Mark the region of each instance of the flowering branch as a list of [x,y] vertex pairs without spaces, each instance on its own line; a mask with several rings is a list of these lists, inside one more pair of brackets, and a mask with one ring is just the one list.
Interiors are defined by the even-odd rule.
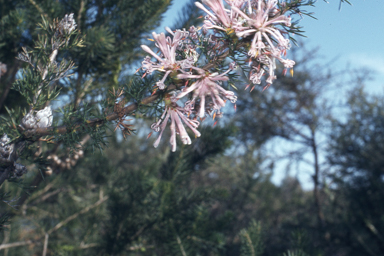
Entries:
[[[166,73],[156,84],[155,90],[162,90],[173,84],[182,84],[181,91],[173,91],[169,94],[165,94],[164,101],[165,110],[157,122],[152,125],[153,130],[161,133],[153,145],[157,147],[168,120],[171,120],[171,139],[172,151],[176,150],[175,136],[179,134],[184,144],[190,144],[184,128],[175,114],[188,126],[192,121],[195,125],[191,128],[198,138],[199,134],[196,129],[199,124],[196,119],[204,120],[205,116],[210,114],[213,118],[222,116],[221,108],[225,107],[226,99],[235,104],[237,98],[233,92],[223,88],[222,83],[230,80],[230,72],[235,70],[236,62],[232,62],[227,70],[220,75],[218,71],[224,69],[226,58],[248,59],[248,66],[240,65],[243,70],[249,70],[248,80],[255,85],[261,84],[263,76],[267,74],[265,89],[269,87],[276,78],[275,72],[277,60],[284,65],[284,74],[290,68],[292,76],[295,62],[284,58],[290,47],[290,40],[289,33],[298,31],[291,21],[291,17],[286,15],[288,12],[297,13],[300,4],[297,0],[280,3],[276,0],[226,0],[227,5],[221,0],[202,0],[203,4],[196,2],[196,6],[201,9],[207,14],[201,31],[193,26],[187,29],[172,31],[166,28],[170,35],[168,38],[163,33],[159,34],[153,33],[155,45],[159,50],[160,56],[143,44],[142,49],[151,55],[146,57],[142,63],[143,77],[156,71]],[[202,68],[202,59],[209,63]],[[184,104],[183,108],[180,104]]]
[[[128,106],[116,99],[114,112],[99,116],[76,118],[75,110],[63,112],[65,121],[61,126],[52,126],[53,117],[49,102],[59,96],[60,90],[52,86],[55,82],[68,76],[74,64],[63,60],[58,64],[56,60],[60,49],[83,46],[77,32],[73,14],[67,15],[60,21],[56,20],[51,26],[44,18],[40,27],[47,32],[50,39],[46,36],[41,37],[33,51],[23,49],[18,58],[29,64],[31,71],[24,71],[24,77],[15,82],[14,88],[24,95],[30,105],[30,111],[23,116],[19,124],[14,118],[8,126],[16,128],[14,139],[10,140],[7,135],[3,135],[4,143],[0,145],[2,175],[22,175],[26,170],[15,162],[27,143],[32,143],[43,136],[65,134],[84,131],[91,127],[95,128],[117,119],[122,129],[129,129],[129,125],[123,125],[124,118],[131,114],[141,106],[152,106],[154,110],[161,106],[163,110],[151,127],[159,135],[153,146],[157,147],[169,120],[170,122],[172,152],[176,150],[176,136],[179,135],[183,144],[191,144],[191,140],[185,129],[184,124],[199,138],[200,133],[197,129],[207,116],[218,118],[222,116],[222,110],[228,100],[235,105],[237,97],[229,86],[236,82],[236,71],[238,67],[248,74],[247,80],[254,88],[265,81],[264,89],[268,88],[276,78],[275,71],[277,67],[276,60],[284,66],[284,74],[289,69],[293,72],[294,61],[285,58],[287,52],[290,48],[290,33],[300,33],[299,29],[288,14],[301,14],[299,7],[305,5],[312,5],[313,1],[288,0],[280,3],[276,0],[204,0],[200,3],[196,2],[196,6],[207,14],[202,28],[175,29],[165,28],[170,35],[151,33],[157,50],[152,50],[146,44],[140,47],[149,55],[143,60],[140,72],[143,78],[146,76],[160,74],[160,78],[149,92],[145,87],[143,95],[152,94],[146,98],[134,99]],[[40,63],[45,63],[41,68]],[[76,106],[80,103],[76,101]]]
[[[33,138],[37,139],[43,136],[55,134],[63,134],[69,132],[68,127],[64,125],[63,126],[53,127],[44,127],[33,129],[23,131],[23,136],[26,138]],[[89,126],[96,126],[101,124],[107,122],[115,120],[119,118],[118,113],[114,112],[109,114],[104,118],[97,118],[89,120],[85,122]],[[156,94],[150,96],[142,100],[140,104],[143,105],[147,105],[159,98],[160,94],[156,92]],[[123,109],[124,113],[128,115],[135,111],[138,108],[139,104],[133,103]],[[76,125],[76,123],[70,128],[74,129],[78,129],[85,123],[84,122],[78,122]],[[168,89],[173,89],[177,87],[173,86]]]

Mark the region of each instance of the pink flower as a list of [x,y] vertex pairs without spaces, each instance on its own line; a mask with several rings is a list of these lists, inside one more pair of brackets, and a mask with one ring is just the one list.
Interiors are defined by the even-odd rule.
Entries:
[[[291,60],[282,58],[278,55],[274,55],[274,54],[270,52],[266,52],[256,58],[257,63],[259,63],[258,67],[253,66],[253,72],[250,76],[249,78],[252,82],[254,84],[260,84],[261,82],[261,78],[264,74],[265,71],[264,68],[267,68],[269,75],[266,81],[268,84],[272,84],[276,77],[274,73],[274,71],[276,68],[276,59],[278,60],[284,65],[285,69],[293,68],[295,62]],[[260,67],[260,64],[263,64],[264,69]]]
[[[228,33],[235,32],[238,38],[253,37],[252,42],[248,54],[253,60],[255,59],[259,64],[263,64],[263,69],[268,70],[269,74],[266,82],[271,84],[276,77],[273,72],[276,68],[275,59],[279,60],[286,68],[292,68],[295,63],[291,60],[286,60],[281,57],[290,47],[290,40],[283,36],[285,32],[278,25],[289,27],[291,26],[291,18],[281,14],[277,6],[278,0],[225,0],[230,7],[230,10],[225,9],[222,0],[203,0],[203,3],[213,11],[211,12],[202,5],[196,2],[196,6],[203,10],[208,14],[204,25],[206,29],[218,29]],[[258,70],[249,78],[253,83],[257,84],[261,83],[261,77],[265,71]]]
[[198,97],[200,99],[199,116],[201,118],[205,117],[206,107],[206,97],[210,96],[212,103],[212,108],[215,110],[219,110],[225,106],[225,100],[222,98],[227,98],[233,103],[237,102],[237,98],[232,91],[228,91],[222,88],[217,82],[226,81],[229,79],[225,76],[231,69],[222,74],[212,73],[212,74],[205,70],[198,68],[192,68],[197,71],[199,75],[187,74],[187,73],[176,76],[180,79],[199,79],[190,86],[183,89],[181,93],[176,96],[177,100],[181,98],[193,91],[192,101],[193,105]]
[[261,68],[256,69],[255,67],[253,72],[251,76],[250,74],[249,80],[254,84],[261,84],[261,78],[264,74],[265,70]]
[[[214,13],[213,15],[209,10],[205,8],[205,6],[198,2],[194,2],[196,6],[201,9],[209,15],[207,17],[206,15],[206,19],[204,22],[204,26],[206,29],[210,29],[215,28],[221,30],[226,31],[226,28],[230,28],[232,23],[232,22],[228,14],[229,10],[225,9],[222,0],[203,0],[203,3],[209,7]],[[224,28],[220,26],[221,25],[225,26],[224,27]]]
[[[264,67],[267,67],[269,75],[266,81],[268,84],[272,84],[276,77],[274,73],[274,71],[276,68],[275,57],[267,54],[262,54],[264,55],[260,55],[256,58],[257,62],[263,64]],[[264,71],[265,72],[264,68],[260,68],[260,64],[257,68],[253,67],[256,72],[256,73],[250,76],[250,80],[255,84],[260,84],[261,82],[261,76],[264,75]]]
[[150,54],[157,59],[157,62],[152,62],[149,56],[146,57],[142,63],[142,67],[147,73],[151,73],[155,70],[157,70],[165,73],[164,77],[156,83],[160,90],[165,88],[164,82],[167,77],[171,72],[176,71],[181,69],[179,68],[187,68],[194,63],[193,58],[189,58],[182,60],[176,60],[176,51],[178,47],[182,44],[182,40],[187,36],[189,32],[185,31],[177,30],[174,34],[169,28],[165,28],[173,35],[173,40],[169,37],[165,37],[165,33],[157,34],[154,31],[152,34],[156,42],[156,46],[160,49],[161,53],[160,57],[147,46],[143,45],[141,46],[143,50]]
[[247,2],[246,0],[224,0],[226,1],[228,5],[235,6],[238,8],[241,8],[243,4]]
[[[249,15],[247,15],[236,6],[232,6],[232,10],[238,14],[242,18],[247,22],[235,27],[236,35],[239,37],[243,37],[254,36],[249,54],[252,57],[256,57],[262,48],[266,48],[262,40],[263,39],[267,42],[272,51],[282,51],[290,48],[289,39],[287,39],[281,34],[281,30],[273,26],[281,24],[288,27],[291,26],[291,18],[283,15],[275,15],[270,18],[270,14],[274,13],[276,14],[276,9],[277,0],[268,0],[266,4],[264,1],[259,0],[257,3],[257,7],[255,13],[250,3],[248,9]],[[276,48],[270,37],[271,36],[279,43]]]
[[188,112],[186,109],[179,106],[173,101],[168,99],[166,105],[165,110],[162,115],[158,122],[152,124],[151,128],[155,131],[160,133],[154,144],[153,144],[155,148],[157,148],[169,119],[171,119],[171,123],[170,127],[171,131],[170,143],[172,147],[172,152],[176,152],[176,133],[180,136],[182,143],[190,145],[191,144],[191,140],[189,136],[184,127],[183,123],[187,125],[194,133],[196,137],[200,137],[200,132],[196,129],[199,125],[199,122],[196,120],[192,120],[187,117]]
[[[276,78],[274,71],[276,68],[276,59],[282,63],[286,69],[294,66],[295,62],[287,59],[283,59],[282,56],[290,47],[290,41],[282,35],[285,33],[275,25],[291,26],[291,18],[280,14],[279,10],[277,8],[278,0],[259,0],[257,1],[248,1],[247,10],[248,14],[239,9],[244,6],[240,2],[231,6],[231,10],[236,13],[238,22],[234,24],[233,29],[235,30],[237,37],[248,37],[252,36],[253,38],[248,54],[251,58],[251,60],[256,60],[259,66],[256,70],[254,69],[252,74],[249,79],[255,84],[260,84],[264,72],[268,70],[269,75],[265,82],[271,85]],[[260,64],[263,66],[260,68]]]

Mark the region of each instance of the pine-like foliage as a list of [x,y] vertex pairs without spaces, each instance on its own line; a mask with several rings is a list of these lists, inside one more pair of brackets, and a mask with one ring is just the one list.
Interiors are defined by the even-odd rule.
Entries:
[[307,256],[309,255],[300,250],[296,250],[294,251],[289,251],[286,253],[284,253],[284,256]]
[[262,239],[262,229],[261,224],[255,221],[252,221],[249,227],[246,229],[241,230],[239,235],[241,240],[242,247],[241,248],[242,256],[259,256],[263,254],[264,245]]
[[336,220],[334,222],[337,227],[335,231],[335,236],[347,237],[341,245],[348,255],[380,255],[384,253],[383,238],[384,226],[383,219],[384,207],[381,203],[384,199],[384,182],[383,178],[384,168],[384,146],[384,113],[383,96],[371,96],[360,87],[350,92],[348,100],[347,117],[345,121],[333,121],[333,131],[329,147],[330,151],[328,156],[331,163],[335,166],[337,171],[332,176],[334,182],[338,185],[338,189],[332,191],[337,198],[335,214]]
[[[26,177],[26,185],[33,180],[32,188],[44,180],[45,172],[52,173],[52,169],[59,171],[71,166],[69,160],[66,167],[58,158],[76,160],[80,155],[67,155],[74,151],[78,152],[78,147],[90,134],[93,147],[105,146],[105,126],[88,127],[85,121],[94,118],[102,118],[105,114],[100,111],[103,106],[97,97],[107,97],[109,91],[118,86],[123,65],[124,69],[141,55],[136,49],[145,35],[158,26],[161,20],[161,16],[167,9],[171,2],[162,0],[148,1],[28,1],[5,1],[1,3],[0,28],[0,59],[2,67],[0,82],[0,103],[1,123],[0,134],[7,133],[13,141],[19,139],[21,130],[16,129],[27,112],[44,108],[52,99],[60,110],[58,125],[67,125],[72,132],[64,135],[58,135],[56,146],[25,144],[23,157],[29,164],[33,163],[35,167]],[[75,34],[57,34],[56,30],[60,23],[61,18],[72,12],[77,24]],[[23,204],[27,196],[19,191],[15,194],[10,194],[11,199],[20,199],[18,204]],[[50,63],[50,58],[57,47],[56,61],[46,69],[42,69]],[[47,170],[46,168],[53,159],[57,163]],[[2,206],[0,216],[5,216],[6,208]],[[38,147],[47,153],[41,156],[42,151],[37,149]],[[59,92],[64,96],[57,97]],[[46,159],[50,155],[55,158]],[[68,153],[67,146],[71,148]]]

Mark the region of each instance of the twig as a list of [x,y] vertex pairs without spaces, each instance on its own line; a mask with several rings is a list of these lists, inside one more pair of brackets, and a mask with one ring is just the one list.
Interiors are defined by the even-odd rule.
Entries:
[[80,83],[81,81],[82,75],[79,74],[78,83],[77,81],[76,90],[73,110],[76,110],[77,108],[80,104],[82,99],[86,93],[86,92],[92,83],[93,82],[93,78],[91,78],[84,83],[81,92],[79,92],[80,87],[81,87]]
[[130,246],[128,249],[128,250],[133,251],[137,251],[141,249],[148,249],[155,248],[155,246],[153,245],[146,246],[134,245],[135,246]]
[[[56,133],[63,134],[67,132],[67,126],[61,126],[57,127],[53,127],[39,128],[24,131],[24,136],[28,138],[35,137],[39,137]],[[114,112],[103,118],[104,119],[98,118],[92,119],[87,121],[88,125],[93,126],[104,123],[104,122],[113,120],[118,119],[118,114]],[[159,93],[155,93],[155,94],[146,98],[142,100],[141,104],[146,105],[154,101],[159,97]],[[138,108],[138,104],[137,103],[133,103],[123,109],[125,114],[128,114],[132,112]],[[78,123],[73,126],[72,125],[72,129],[79,129],[82,124],[83,123]],[[174,89],[177,87],[173,85],[168,87],[169,91],[170,89]]]
[[60,188],[58,189],[57,189],[51,192],[46,194],[34,202],[34,204],[40,203],[40,202],[44,201],[50,197],[55,195],[59,193],[59,192],[63,192],[64,190],[64,192],[68,189]]
[[187,256],[187,255],[181,242],[181,240],[179,236],[177,234],[177,241],[183,256]]
[[4,249],[16,247],[23,246],[35,243],[36,242],[32,240],[28,240],[26,241],[17,242],[6,244],[4,244],[0,245],[0,250],[3,250]]
[[33,0],[29,0],[29,1],[42,15],[46,17],[48,16],[38,4]]
[[81,23],[82,13],[84,10],[85,2],[86,1],[82,0],[80,4],[79,12],[78,13],[77,20],[78,28],[82,27],[81,26]]
[[49,235],[47,234],[45,234],[44,247],[42,256],[46,256],[47,251],[48,241]]
[[251,255],[254,256],[256,255],[255,252],[253,244],[248,232],[246,232],[248,231],[244,232],[244,235],[246,239],[248,244],[251,251]]
[[59,229],[66,224],[72,220],[76,218],[80,215],[85,213],[94,208],[98,206],[107,200],[110,197],[106,196],[96,202],[96,203],[85,208],[79,212],[74,214],[70,216],[66,219],[57,224],[56,226],[48,231],[47,234],[50,234]]
[[[25,203],[27,203],[39,197],[45,193],[52,188],[57,178],[56,179],[46,185],[42,190],[35,193],[26,200]],[[37,175],[41,175],[40,173]]]
[[[4,229],[4,239],[2,243],[2,244],[7,243],[9,242],[11,231],[11,227],[13,226],[9,225],[3,225],[8,227],[6,228],[8,229]],[[4,254],[4,256],[8,256],[8,249],[5,249]]]
[[81,249],[85,249],[95,247],[96,247],[100,244],[94,243],[87,244],[81,243],[79,248]]
[[35,96],[34,97],[34,105],[36,104],[39,97],[41,93],[42,89],[41,89],[43,85],[43,81],[44,81],[48,73],[48,69],[49,65],[54,62],[58,53],[58,50],[56,49],[54,49],[50,55],[49,58],[49,63],[46,64],[48,65],[44,68],[42,76],[42,81],[39,86],[39,88]]
[[315,202],[315,206],[318,222],[320,229],[324,228],[325,222],[324,214],[323,214],[322,210],[322,206],[320,200],[320,193],[319,188],[320,184],[319,183],[319,178],[321,174],[320,171],[318,155],[318,150],[317,145],[315,139],[315,132],[312,128],[311,131],[312,141],[311,146],[314,157],[314,166],[315,172],[313,176],[314,186],[314,190],[313,190]]

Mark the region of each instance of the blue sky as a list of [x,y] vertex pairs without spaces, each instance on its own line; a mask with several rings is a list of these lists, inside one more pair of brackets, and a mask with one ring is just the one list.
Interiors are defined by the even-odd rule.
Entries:
[[[365,88],[370,92],[375,93],[384,93],[384,16],[382,12],[384,5],[384,0],[350,0],[352,6],[344,3],[339,11],[339,0],[329,0],[329,3],[318,0],[314,7],[308,7],[307,10],[313,12],[317,20],[306,16],[299,22],[305,31],[304,35],[308,38],[302,38],[308,49],[319,47],[319,55],[323,58],[319,60],[327,63],[336,58],[336,61],[332,62],[332,69],[339,70],[343,69],[348,65],[352,68],[366,68],[374,72],[372,79]],[[182,8],[189,0],[173,0],[174,4],[166,13],[161,27],[170,26],[177,17],[179,12]],[[313,186],[310,180],[311,170],[304,171],[298,176],[304,188],[309,189]],[[284,168],[276,168],[275,173],[272,179],[275,183],[279,183],[286,174]],[[161,28],[156,32],[161,32]]]
[[374,80],[368,84],[369,90],[383,92],[384,84],[384,31],[383,27],[384,23],[384,16],[382,12],[384,5],[384,0],[351,0],[352,6],[343,3],[341,11],[338,10],[339,0],[333,0],[328,4],[323,1],[318,1],[315,8],[312,8],[315,13],[316,20],[307,17],[302,20],[301,25],[305,28],[307,38],[303,40],[311,47],[320,47],[320,54],[324,56],[327,60],[338,57],[335,68],[343,68],[348,62],[353,67],[365,67],[375,72]]

